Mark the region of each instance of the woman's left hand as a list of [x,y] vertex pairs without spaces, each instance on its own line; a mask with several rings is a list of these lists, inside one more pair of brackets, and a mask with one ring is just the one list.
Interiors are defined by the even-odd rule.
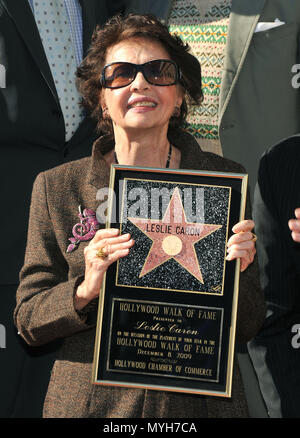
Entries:
[[253,220],[243,220],[235,225],[232,230],[235,234],[228,239],[227,248],[227,252],[228,254],[226,258],[228,261],[240,258],[241,262],[240,266],[241,272],[245,271],[248,266],[253,262],[256,251],[255,244],[256,236],[252,232],[255,225]]
[[290,219],[288,223],[289,229],[290,227],[292,239],[296,242],[300,242],[300,208],[297,208],[295,211],[295,215],[296,219]]

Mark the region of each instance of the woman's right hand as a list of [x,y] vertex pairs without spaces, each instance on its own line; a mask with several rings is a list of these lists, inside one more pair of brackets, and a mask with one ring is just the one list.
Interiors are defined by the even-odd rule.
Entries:
[[[74,299],[74,305],[76,310],[80,310],[88,304],[92,300],[98,296],[101,288],[104,275],[110,264],[129,254],[129,249],[133,246],[134,242],[129,233],[120,235],[119,230],[114,228],[109,229],[102,229],[98,231],[88,245],[84,250],[85,264],[85,276],[83,282],[78,287]],[[101,249],[108,255],[105,258],[97,256],[97,252]]]

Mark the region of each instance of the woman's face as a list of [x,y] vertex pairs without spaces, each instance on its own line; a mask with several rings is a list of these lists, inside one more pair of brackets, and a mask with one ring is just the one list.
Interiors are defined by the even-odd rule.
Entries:
[[[181,88],[178,84],[169,86],[156,86],[148,83],[141,72],[138,72],[134,81],[126,87],[115,89],[103,88],[101,95],[101,102],[102,108],[106,107],[113,122],[114,130],[122,129],[128,132],[132,130],[138,131],[148,129],[167,129],[171,117],[176,106],[180,106],[182,102],[182,92]],[[108,50],[106,58],[106,64],[122,61],[137,64],[143,64],[149,61],[160,59],[171,59],[163,46],[156,42],[146,39],[131,39],[123,41],[112,47]]]

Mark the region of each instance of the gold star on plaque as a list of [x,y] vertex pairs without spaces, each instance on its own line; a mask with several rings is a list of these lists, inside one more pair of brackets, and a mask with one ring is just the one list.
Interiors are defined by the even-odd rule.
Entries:
[[141,272],[140,277],[145,275],[168,260],[172,258],[178,262],[181,266],[203,284],[204,283],[202,275],[194,245],[196,243],[222,227],[222,225],[219,225],[187,222],[182,202],[178,188],[176,186],[170,201],[162,220],[157,220],[138,218],[127,218],[152,240],[152,244]]

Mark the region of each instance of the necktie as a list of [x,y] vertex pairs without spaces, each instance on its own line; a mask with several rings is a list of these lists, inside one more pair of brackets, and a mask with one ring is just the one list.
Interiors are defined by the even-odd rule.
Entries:
[[53,77],[57,91],[62,111],[64,116],[66,136],[66,142],[70,139],[76,130],[83,117],[81,109],[79,106],[80,96],[75,84],[75,74],[76,68],[75,51],[73,45],[67,19],[67,14],[63,0],[34,0],[34,13],[36,22],[44,48]]

